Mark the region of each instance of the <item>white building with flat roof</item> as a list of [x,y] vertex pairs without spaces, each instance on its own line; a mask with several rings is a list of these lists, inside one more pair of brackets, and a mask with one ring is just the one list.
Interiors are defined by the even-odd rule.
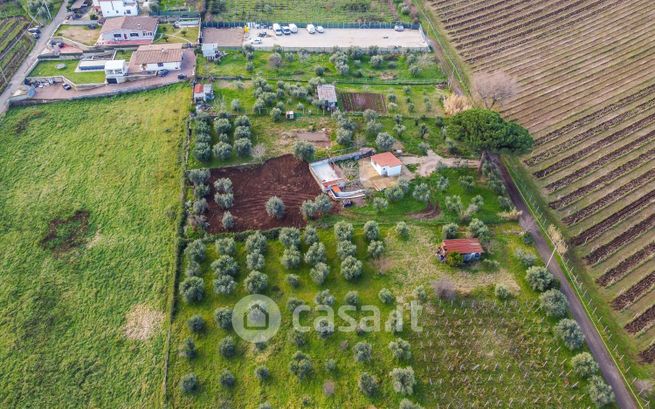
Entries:
[[[97,8],[99,8],[101,12],[103,17],[135,16],[139,14],[138,4],[136,0],[97,0]],[[94,5],[96,5],[96,0],[94,0]]]

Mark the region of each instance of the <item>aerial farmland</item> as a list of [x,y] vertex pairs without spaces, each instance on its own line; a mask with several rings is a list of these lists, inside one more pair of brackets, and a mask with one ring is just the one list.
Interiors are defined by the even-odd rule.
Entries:
[[70,1],[62,5],[36,0],[1,6],[0,46],[20,53],[1,63],[8,92],[3,93],[0,131],[0,406],[10,408],[364,408],[417,409],[463,407],[651,408],[655,385],[655,270],[655,121],[655,47],[652,7],[647,1],[426,0],[244,1],[153,0],[147,3]]

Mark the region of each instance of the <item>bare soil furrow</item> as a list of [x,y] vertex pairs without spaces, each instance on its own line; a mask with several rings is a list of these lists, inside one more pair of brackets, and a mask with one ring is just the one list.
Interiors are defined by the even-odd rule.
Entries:
[[[558,180],[547,185],[546,188],[551,192],[557,191],[579,179],[602,167],[613,160],[621,154],[615,155],[609,154],[589,164]],[[655,157],[655,149],[651,149],[634,159],[627,162],[608,174],[600,178],[598,178],[602,181],[611,174],[613,179],[621,175],[627,171],[631,170],[647,162]],[[621,170],[617,172],[620,168]]]
[[611,304],[615,310],[620,311],[631,305],[645,294],[652,290],[655,286],[655,270],[648,275],[633,286],[630,289],[616,297]]
[[655,227],[655,213],[644,220],[625,231],[608,243],[599,247],[584,257],[585,261],[590,264],[595,264],[603,260],[607,257],[613,254],[620,248],[626,244],[634,241],[639,236]]
[[[588,139],[601,132],[607,131],[614,126],[639,115],[647,111],[655,106],[655,99],[654,99],[633,110],[629,111],[619,115],[603,123],[561,143],[551,148],[525,160],[526,165],[533,166],[560,153],[570,149],[574,146]],[[627,135],[655,121],[655,113],[654,113],[635,122],[618,132],[617,138]]]
[[638,333],[652,326],[655,322],[655,305],[653,305],[632,321],[624,327],[629,333],[634,334]]
[[[586,157],[590,154],[595,153],[613,144],[613,143],[624,139],[625,133],[617,132],[611,135],[583,148],[568,156],[559,160],[553,164],[539,171],[532,173],[538,178],[542,178],[547,176],[573,164]],[[633,140],[627,144],[622,146],[613,153],[620,152],[623,154],[627,153],[650,141],[655,135],[655,131],[652,131],[647,134]]]
[[[534,6],[534,0],[523,0],[521,1],[517,1],[505,3],[500,7],[491,10],[485,13],[471,16],[466,16],[462,19],[456,21],[450,18],[448,24],[443,25],[445,29],[452,33],[456,33],[468,31],[491,24],[495,24],[505,20],[499,17],[499,13],[506,13],[510,12],[513,14],[521,13],[527,11],[532,10]],[[567,0],[559,0],[560,3]]]
[[[594,214],[599,210],[615,202],[629,193],[655,179],[655,169],[652,169],[645,173],[616,189],[610,193],[605,195],[599,200],[594,203],[579,210],[563,218],[562,221],[569,225],[574,224]],[[555,202],[551,202],[551,207],[555,208],[552,204]]]
[[641,352],[640,353],[639,355],[642,362],[650,364],[654,362],[655,362],[655,343],[649,347],[645,350]]
[[[602,117],[604,117],[644,97],[655,93],[655,84],[653,84],[615,103],[608,105],[601,109],[547,134],[543,137],[535,140],[535,145],[540,145],[554,140],[565,134],[569,133],[574,130],[586,125]],[[655,100],[655,98],[647,102],[647,104]]]
[[[629,161],[619,167],[573,192],[563,197],[549,203],[550,207],[555,209],[564,207],[588,193],[604,187],[613,180],[618,178],[622,175],[627,173],[637,168],[655,157],[655,149],[653,149]],[[557,187],[559,189],[565,185],[558,186]],[[583,176],[577,177],[575,178],[578,179]]]
[[584,245],[588,240],[592,240],[609,229],[614,225],[629,216],[640,210],[646,206],[650,206],[655,199],[655,190],[653,190],[638,199],[627,205],[620,210],[577,235],[572,241],[575,245]]
[[633,254],[617,265],[596,279],[596,283],[604,287],[606,287],[621,279],[630,269],[638,265],[655,253],[655,242],[652,242],[642,249]]

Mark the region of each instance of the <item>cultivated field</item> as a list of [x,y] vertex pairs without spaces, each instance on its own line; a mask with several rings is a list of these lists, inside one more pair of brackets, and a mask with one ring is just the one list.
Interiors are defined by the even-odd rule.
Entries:
[[368,109],[370,109],[383,114],[387,112],[384,96],[380,94],[370,93],[340,93],[339,96],[340,102],[346,112],[362,112]]
[[535,137],[535,150],[523,162],[552,209],[565,226],[577,253],[587,266],[587,270],[603,299],[613,308],[616,321],[633,337],[631,350],[651,350],[640,357],[643,361],[654,362],[652,341],[655,337],[654,293],[655,217],[655,53],[655,30],[652,2],[648,0],[619,1],[611,0],[589,0],[545,2],[536,0],[504,0],[480,1],[430,0],[431,6],[461,57],[475,73],[501,70],[516,78],[519,84],[519,94],[503,105],[503,114],[527,127]]
[[18,16],[0,19],[0,67],[2,71],[2,75],[0,75],[0,93],[4,90],[8,79],[11,78],[32,48],[33,43],[33,39],[26,31],[29,23],[26,18]]
[[[300,206],[304,200],[311,200],[321,193],[318,185],[310,173],[307,164],[295,158],[291,154],[273,158],[260,165],[252,165],[237,167],[226,167],[212,170],[211,185],[215,179],[227,177],[233,181],[234,189],[234,207],[230,210],[235,219],[235,230],[239,231],[248,230],[264,230],[284,226],[292,226],[299,227],[305,224],[300,211]],[[266,201],[273,195],[280,197],[286,206],[285,217],[279,220],[270,217],[264,212]],[[223,212],[214,201],[210,199],[208,218],[210,225],[209,232],[214,233],[223,230],[221,223]],[[212,189],[211,196],[216,193]]]
[[174,270],[181,170],[179,158],[183,131],[183,118],[189,113],[179,102],[189,98],[189,88],[184,85],[129,96],[61,103],[10,110],[0,123],[0,225],[0,316],[0,407],[153,407],[160,401],[164,370],[165,317]]

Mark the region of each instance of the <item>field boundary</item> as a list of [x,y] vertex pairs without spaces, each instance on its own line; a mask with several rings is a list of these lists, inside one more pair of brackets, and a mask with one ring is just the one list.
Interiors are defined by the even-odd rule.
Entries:
[[[584,309],[606,350],[610,358],[614,364],[632,398],[640,409],[650,408],[650,401],[641,398],[639,394],[635,393],[632,383],[628,379],[626,373],[630,371],[630,367],[624,361],[625,355],[616,358],[618,345],[614,344],[614,348],[610,348],[611,333],[607,330],[607,326],[603,324],[601,315],[596,314],[597,308],[593,305],[591,297],[586,289],[583,289],[582,285],[573,269],[570,268],[568,259],[557,250],[551,238],[547,233],[546,224],[557,224],[551,223],[545,215],[549,213],[542,212],[539,205],[530,192],[521,182],[512,168],[503,157],[502,161],[519,193],[537,224],[543,236],[548,240],[549,244],[556,254],[557,263],[562,267],[567,279],[571,283],[574,290]],[[626,365],[625,370],[619,363]],[[633,382],[638,379],[634,378]]]

